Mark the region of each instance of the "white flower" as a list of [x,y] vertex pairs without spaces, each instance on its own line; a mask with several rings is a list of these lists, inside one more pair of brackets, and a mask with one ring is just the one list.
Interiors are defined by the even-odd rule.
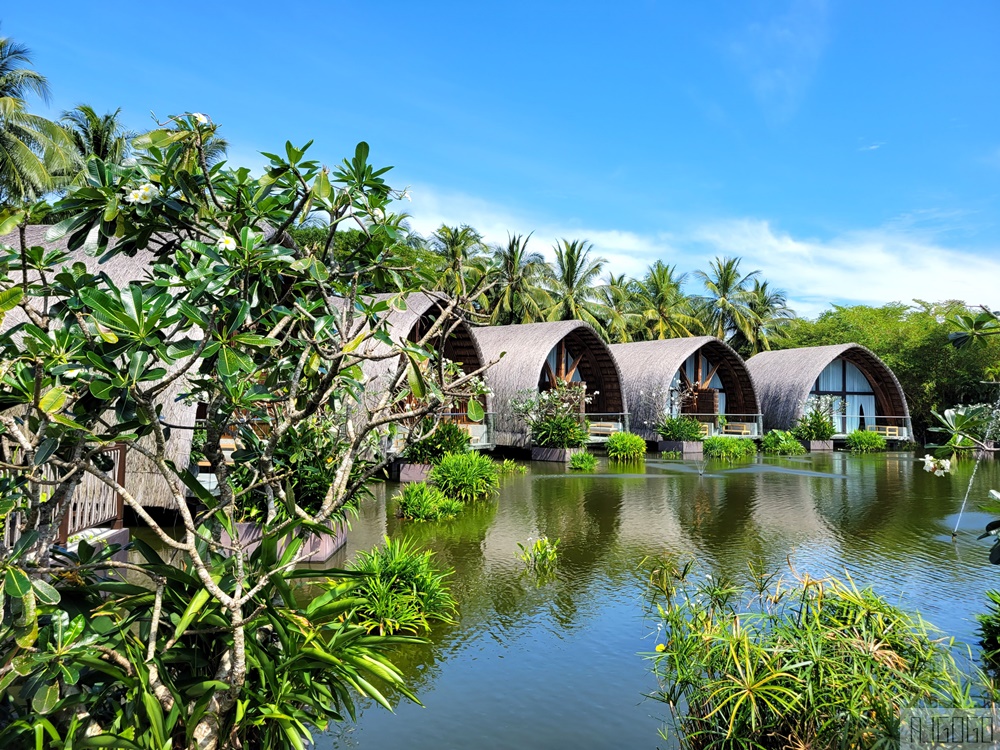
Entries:
[[383,211],[379,208],[373,208],[371,211],[371,215],[373,219],[377,222],[382,223],[385,219],[385,215]]
[[237,246],[236,240],[229,236],[225,235],[219,238],[217,245],[220,249],[229,251],[234,250]]
[[202,113],[196,112],[191,115],[195,119],[198,124],[202,125],[206,125],[210,123],[210,119]]
[[135,203],[139,202],[142,197],[142,193],[138,190],[130,190],[126,196],[125,201],[129,203]]
[[400,199],[404,199],[411,202],[411,195],[409,187],[406,187],[400,195]]
[[928,472],[933,471],[936,461],[932,455],[926,454],[923,458],[924,466],[924,470]]
[[152,202],[159,194],[159,189],[151,183],[145,183],[136,189],[131,190],[126,197],[126,201],[131,203],[148,204]]

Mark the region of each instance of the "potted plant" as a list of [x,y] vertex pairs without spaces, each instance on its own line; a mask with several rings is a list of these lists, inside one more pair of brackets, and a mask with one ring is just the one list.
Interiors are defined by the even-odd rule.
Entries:
[[660,438],[657,447],[660,452],[680,453],[682,458],[700,458],[703,452],[701,424],[691,416],[664,416],[654,429]]
[[569,463],[572,455],[584,449],[590,439],[589,424],[584,413],[586,404],[591,401],[586,392],[586,384],[579,382],[558,382],[555,387],[540,394],[523,394],[512,403],[513,411],[524,418],[528,425],[532,447],[532,460]]
[[[441,422],[429,436],[413,443],[406,448],[401,459],[394,462],[390,470],[390,478],[402,483],[426,481],[433,467],[446,455],[453,453],[464,453],[469,449],[470,437],[466,431],[452,422]],[[431,429],[431,424],[429,419],[425,431]]]
[[833,435],[835,434],[834,415],[840,407],[841,400],[833,396],[813,396],[806,400],[803,406],[803,414],[798,420],[791,432],[803,445],[810,452],[826,452],[833,451]]

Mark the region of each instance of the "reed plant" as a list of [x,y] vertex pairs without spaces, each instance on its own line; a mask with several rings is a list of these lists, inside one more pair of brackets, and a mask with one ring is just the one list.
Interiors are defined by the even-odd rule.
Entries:
[[537,573],[549,573],[557,562],[559,539],[551,540],[546,536],[542,536],[526,546],[518,543],[520,551],[516,556],[525,563],[527,568]]
[[448,497],[437,487],[421,482],[405,484],[397,496],[397,517],[420,521],[434,521],[454,518],[463,510],[464,506],[462,502]]
[[430,472],[429,479],[449,498],[464,503],[473,502],[486,499],[496,493],[499,487],[499,473],[496,462],[476,451],[445,455]]
[[749,458],[755,456],[758,448],[752,439],[729,436],[714,436],[703,439],[703,455],[707,458],[715,458],[722,459],[732,462],[736,460]]
[[645,439],[634,433],[624,431],[611,434],[606,444],[606,449],[609,460],[613,462],[626,463],[635,463],[645,461],[646,443]]

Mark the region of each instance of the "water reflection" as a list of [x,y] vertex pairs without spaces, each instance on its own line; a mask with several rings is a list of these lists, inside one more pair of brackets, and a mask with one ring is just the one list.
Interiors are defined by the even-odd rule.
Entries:
[[[530,474],[508,478],[499,497],[450,522],[421,524],[396,520],[391,499],[395,486],[383,486],[354,523],[345,557],[376,544],[383,534],[411,536],[436,553],[440,563],[454,568],[453,589],[461,607],[459,623],[434,629],[433,644],[399,655],[427,710],[403,703],[394,715],[366,708],[358,724],[325,738],[323,747],[507,748],[592,747],[657,747],[660,706],[640,698],[655,687],[638,652],[650,649],[652,623],[643,620],[641,594],[631,572],[644,556],[670,553],[699,559],[708,569],[738,576],[750,561],[762,560],[772,569],[787,570],[787,560],[814,575],[848,570],[861,585],[873,584],[892,600],[917,608],[944,631],[971,642],[983,591],[993,580],[985,544],[974,540],[986,517],[967,511],[957,543],[949,536],[972,466],[959,465],[954,474],[941,479],[925,473],[910,453],[860,457],[839,453],[790,458],[764,458],[740,467],[709,462],[701,474],[694,462],[650,461],[645,471],[601,467],[596,475],[570,474],[559,466],[535,464]],[[539,585],[516,557],[518,543],[542,535],[561,539],[557,576]],[[1000,487],[1000,472],[994,463],[985,463],[977,476],[972,498],[985,496],[989,486]]]

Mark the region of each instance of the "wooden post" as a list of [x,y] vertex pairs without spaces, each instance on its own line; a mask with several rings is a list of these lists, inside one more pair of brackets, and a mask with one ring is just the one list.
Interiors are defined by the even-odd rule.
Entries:
[[[115,449],[117,453],[116,480],[120,487],[124,487],[126,474],[126,459],[127,451],[125,443],[118,443]],[[116,514],[113,525],[113,529],[120,529],[124,527],[124,498],[121,492],[117,493]]]

